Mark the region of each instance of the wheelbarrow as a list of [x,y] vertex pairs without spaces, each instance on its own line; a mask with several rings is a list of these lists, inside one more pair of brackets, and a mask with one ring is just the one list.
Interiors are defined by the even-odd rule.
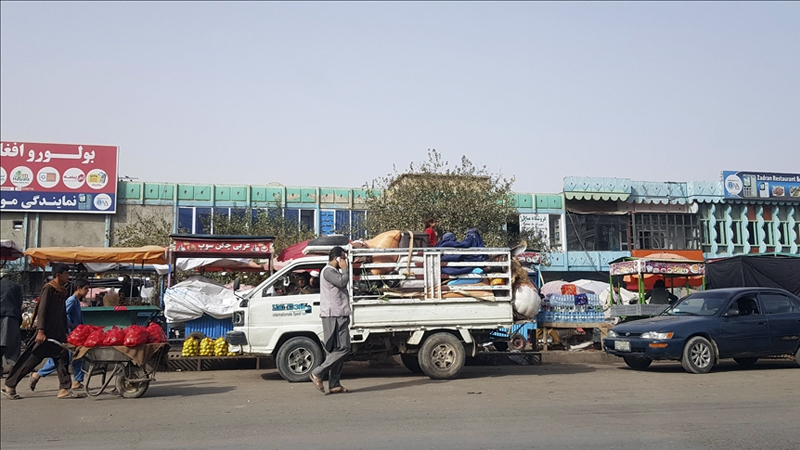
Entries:
[[[169,344],[146,344],[141,346],[132,348],[122,347],[108,347],[80,348],[76,349],[75,359],[82,359],[86,361],[84,385],[84,390],[88,397],[96,397],[103,393],[113,381],[116,393],[125,398],[139,398],[149,389],[150,382],[155,381],[155,375],[158,369],[164,365],[164,361],[169,350]],[[91,387],[92,378],[97,375],[101,376],[100,387]]]

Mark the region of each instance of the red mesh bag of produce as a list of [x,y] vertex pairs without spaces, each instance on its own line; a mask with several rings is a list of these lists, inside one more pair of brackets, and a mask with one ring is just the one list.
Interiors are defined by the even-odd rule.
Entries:
[[86,339],[82,346],[87,347],[91,347],[89,348],[95,347],[102,346],[104,340],[105,334],[102,328],[100,328],[92,331]]
[[103,346],[119,346],[124,345],[124,331],[114,326],[112,329],[106,332],[103,342]]
[[145,328],[135,325],[133,325],[125,329],[124,345],[128,347],[134,347],[148,343],[149,334]]
[[78,346],[83,346],[86,339],[91,333],[94,329],[93,327],[81,324],[76,327],[70,334],[68,337],[67,342],[73,345]]
[[148,343],[167,343],[167,337],[161,326],[155,323],[150,323],[146,328],[149,336]]

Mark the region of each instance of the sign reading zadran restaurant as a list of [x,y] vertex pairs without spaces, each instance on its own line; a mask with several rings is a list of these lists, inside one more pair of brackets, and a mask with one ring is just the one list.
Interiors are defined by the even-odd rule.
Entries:
[[725,198],[746,199],[764,199],[800,201],[800,174],[785,174],[754,172],[746,172],[724,171],[722,175],[724,194]]

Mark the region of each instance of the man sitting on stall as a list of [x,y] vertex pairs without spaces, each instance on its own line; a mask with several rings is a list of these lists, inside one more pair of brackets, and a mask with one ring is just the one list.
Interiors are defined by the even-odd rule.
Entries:
[[660,279],[655,281],[653,290],[645,295],[645,300],[650,299],[650,304],[672,304],[679,299],[673,294],[666,289],[664,279]]
[[[124,274],[122,281],[122,285],[119,290],[120,298],[131,299],[136,298],[140,298],[141,296],[139,288],[132,282],[130,276]],[[127,300],[128,304],[132,304],[132,300]]]

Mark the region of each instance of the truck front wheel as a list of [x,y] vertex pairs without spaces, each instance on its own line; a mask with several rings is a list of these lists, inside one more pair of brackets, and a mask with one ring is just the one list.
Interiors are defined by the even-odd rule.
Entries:
[[282,345],[276,355],[275,362],[280,375],[289,382],[301,382],[310,380],[310,374],[312,370],[322,363],[323,359],[322,350],[316,342],[308,337],[299,336],[290,339]]
[[466,353],[463,345],[459,339],[449,333],[441,332],[432,335],[425,340],[419,351],[419,362],[422,372],[432,379],[448,379],[455,378],[460,372],[464,365],[466,357]]

